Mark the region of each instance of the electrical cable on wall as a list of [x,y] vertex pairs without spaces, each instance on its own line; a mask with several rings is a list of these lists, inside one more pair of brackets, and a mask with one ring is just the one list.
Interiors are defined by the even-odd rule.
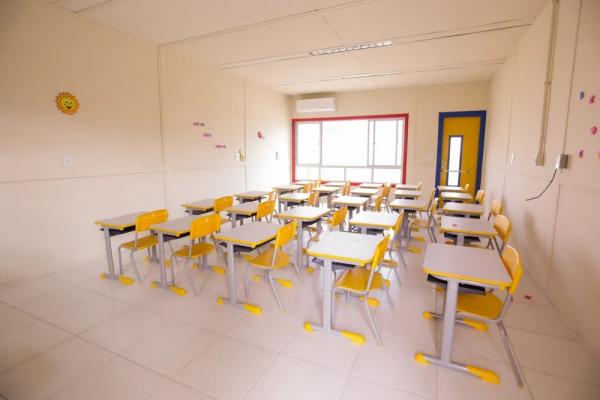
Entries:
[[537,199],[541,197],[547,190],[550,186],[554,180],[558,169],[555,169],[553,174],[550,180],[547,185],[539,195],[529,198],[526,199],[526,201],[529,201]]

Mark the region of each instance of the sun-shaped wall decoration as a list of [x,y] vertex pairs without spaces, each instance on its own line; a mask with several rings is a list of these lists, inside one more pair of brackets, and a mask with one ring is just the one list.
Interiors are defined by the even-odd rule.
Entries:
[[62,92],[57,95],[55,100],[57,108],[62,112],[68,115],[74,115],[80,109],[80,104],[76,96],[68,92]]

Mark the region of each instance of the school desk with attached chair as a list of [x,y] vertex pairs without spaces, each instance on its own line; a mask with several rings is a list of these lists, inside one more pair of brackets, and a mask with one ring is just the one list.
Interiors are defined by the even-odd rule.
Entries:
[[361,344],[365,342],[365,338],[362,334],[343,330],[337,330],[333,328],[332,307],[333,295],[332,264],[336,262],[352,266],[363,266],[372,260],[377,246],[382,240],[380,236],[335,231],[323,233],[319,241],[307,249],[307,254],[323,261],[323,292],[322,315],[322,325],[310,322],[304,323],[304,329],[309,332],[319,331],[324,333],[341,335],[355,343]]
[[453,202],[449,202],[443,205],[445,206],[441,209],[445,215],[452,216],[461,216],[471,218],[478,218],[485,213],[485,208],[483,204],[463,203]]
[[400,198],[407,199],[417,199],[421,197],[423,192],[415,190],[411,190],[397,189],[394,193],[394,197],[397,199],[402,199]]
[[471,202],[473,199],[472,195],[468,193],[464,192],[460,192],[452,191],[454,192],[443,191],[445,192],[441,192],[440,197],[444,202]]
[[259,202],[255,201],[256,202],[246,202],[226,208],[225,211],[229,214],[231,219],[232,227],[235,227],[238,219],[243,226],[245,218],[250,218],[256,215],[258,208]]
[[479,239],[480,238],[493,239],[498,233],[490,221],[484,219],[468,218],[449,216],[442,216],[441,223],[440,232],[445,235],[449,235],[453,238],[456,237],[456,244],[459,246],[464,246],[466,242]]
[[393,229],[394,226],[398,218],[398,213],[390,212],[385,212],[365,211],[356,214],[354,217],[350,219],[349,224],[350,228],[356,227],[360,230],[362,234],[371,233],[371,231],[377,231],[374,233],[381,233],[386,230]]
[[290,204],[294,205],[298,205],[308,200],[309,196],[309,193],[297,193],[293,192],[295,193],[290,193],[284,194],[279,197],[279,202],[284,204],[284,210],[287,210]]
[[210,212],[214,211],[214,205],[215,199],[213,198],[211,199],[205,199],[193,202],[186,203],[181,205],[189,215],[199,215]]
[[[144,211],[137,212],[107,219],[96,221],[95,224],[100,226],[104,236],[105,248],[107,260],[108,273],[102,273],[100,276],[101,279],[106,279],[117,280],[124,284],[129,285],[135,281],[131,278],[126,276],[115,274],[112,248],[111,237],[131,232],[135,230],[137,217],[145,213]],[[151,257],[156,259],[155,248],[152,248],[153,256]]]
[[234,196],[238,201],[242,203],[258,201],[259,202],[264,198],[262,197],[268,196],[270,192],[266,191],[247,191],[249,192],[237,193],[239,194],[234,194]]
[[296,263],[299,267],[305,265],[302,261],[303,257],[303,230],[314,224],[317,224],[317,232],[322,232],[321,222],[322,218],[328,215],[332,211],[328,208],[304,206],[300,206],[285,211],[279,214],[279,218],[283,220],[293,220],[297,221],[296,232],[297,247],[296,256]]
[[282,185],[274,186],[273,189],[274,190],[279,194],[283,194],[297,191],[303,189],[303,185],[295,184],[288,184],[286,185]]
[[228,298],[218,297],[217,302],[220,304],[229,304],[244,309],[249,312],[259,315],[262,311],[260,307],[246,302],[242,302],[238,301],[236,288],[234,252],[249,252],[270,242],[276,238],[277,231],[281,228],[281,225],[265,222],[250,222],[244,225],[234,228],[230,230],[222,231],[214,236],[215,240],[226,244],[227,275],[227,282]]
[[[495,372],[475,366],[455,362],[451,360],[452,344],[455,324],[459,323],[481,331],[487,331],[487,322],[495,322],[498,327],[518,384],[523,385],[522,374],[505,328],[502,321],[522,274],[522,267],[517,252],[508,245],[501,258],[494,252],[481,249],[440,244],[430,244],[427,249],[423,265],[423,271],[446,281],[444,314],[426,311],[423,315],[425,319],[443,319],[443,331],[441,351],[439,358],[419,352],[415,356],[416,361],[424,365],[433,364],[469,374],[491,383],[497,384],[501,381]],[[461,293],[459,285],[476,285],[484,289],[483,294]],[[491,290],[505,291],[504,300],[499,299]]]
[[465,192],[465,190],[463,187],[459,186],[450,186],[440,185],[442,186],[438,186],[438,190],[440,193],[443,192]]
[[421,186],[422,185],[414,184],[396,184],[395,187],[395,189],[400,190],[420,190]]
[[319,193],[319,197],[326,197],[327,199],[327,207],[331,207],[331,203],[333,194],[337,192],[341,189],[340,187],[328,186],[318,186],[320,187],[315,187],[311,190],[314,192]]
[[366,211],[369,200],[369,197],[351,196],[341,196],[332,200],[332,206],[337,208],[342,207],[348,207],[349,213],[350,218],[352,218],[354,211],[362,208]]

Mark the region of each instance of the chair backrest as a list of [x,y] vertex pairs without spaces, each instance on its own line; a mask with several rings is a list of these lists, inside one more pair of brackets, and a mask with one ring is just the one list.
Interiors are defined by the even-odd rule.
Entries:
[[485,190],[481,189],[479,190],[478,190],[475,196],[475,202],[479,203],[477,204],[481,204],[483,203],[485,194]]
[[393,232],[394,230],[394,238],[400,238],[402,225],[403,224],[404,216],[404,211],[401,211],[394,225]]
[[293,219],[293,221],[283,226],[277,231],[274,245],[276,249],[280,249],[293,239],[296,232],[297,226],[297,221]]
[[470,184],[466,183],[468,184],[465,184],[464,188],[464,192],[468,193],[470,189]]
[[306,193],[310,193],[312,191],[313,187],[313,183],[303,184],[303,192]]
[[493,200],[491,203],[489,216],[488,217],[489,220],[491,216],[495,217],[502,213],[503,209],[502,202],[498,200]]
[[269,200],[258,203],[258,205],[256,215],[256,220],[259,220],[264,217],[270,216],[274,212],[275,208],[275,200]]
[[344,196],[348,196],[350,194],[351,186],[349,182],[342,188],[341,193]]
[[161,209],[139,215],[136,219],[136,226],[135,231],[136,233],[145,231],[149,230],[151,225],[153,225],[167,221],[168,217],[168,211],[165,209]]
[[319,179],[320,180],[316,180],[314,186],[314,187],[318,187],[321,186],[321,180]]
[[422,182],[419,182],[417,186],[417,190],[421,190],[422,186]]
[[433,196],[433,192],[432,195],[432,199],[430,202],[430,206],[429,210],[432,216],[434,214],[437,208],[438,201],[439,199]]
[[317,192],[311,192],[307,200],[307,205],[314,207],[317,207],[319,204],[319,193]]
[[221,221],[219,214],[208,214],[210,215],[201,216],[193,221],[191,224],[189,237],[192,240],[204,237],[216,232],[220,229]]
[[370,266],[370,273],[368,281],[366,286],[364,289],[365,292],[369,292],[371,290],[375,273],[377,272],[379,266],[383,260],[386,252],[388,250],[390,239],[391,239],[389,235],[386,235],[384,239],[380,241],[376,247],[373,256]]
[[512,229],[512,225],[510,221],[506,216],[500,214],[497,215],[493,225],[502,241],[504,246],[508,242]]
[[276,200],[278,196],[278,192],[274,190],[269,193],[268,200]]
[[382,195],[380,196],[378,196],[373,205],[373,210],[378,212],[381,211],[381,206],[384,199],[384,196]]
[[384,199],[387,199],[390,195],[392,187],[391,187],[388,182],[386,187],[384,184],[382,191],[382,195]]
[[335,211],[331,217],[329,222],[330,228],[341,226],[345,221],[348,210],[348,208],[347,207],[343,207]]
[[505,267],[508,273],[512,279],[512,283],[508,290],[509,294],[514,294],[517,289],[521,279],[523,271],[523,269],[520,257],[517,251],[511,246],[506,245],[502,253],[502,260]]
[[225,210],[226,209],[233,206],[233,197],[231,196],[226,196],[215,199],[214,203],[213,208],[214,213],[218,213]]

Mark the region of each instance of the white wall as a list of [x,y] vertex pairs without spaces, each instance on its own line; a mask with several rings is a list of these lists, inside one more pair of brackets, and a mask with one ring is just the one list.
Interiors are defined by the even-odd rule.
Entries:
[[335,93],[336,101],[336,111],[332,113],[298,114],[295,110],[295,100],[299,97],[292,97],[290,103],[294,118],[368,115],[409,113],[408,126],[407,183],[423,182],[424,188],[433,188],[435,179],[435,168],[437,151],[438,117],[440,112],[479,110],[487,110],[489,82],[463,84],[416,87]]
[[[552,85],[545,166],[533,166],[541,127],[545,71],[551,21],[551,5],[547,6],[492,81],[490,92],[490,113],[486,146],[484,186],[488,191],[488,200],[503,198],[507,214],[513,221],[514,230],[511,242],[521,251],[525,269],[532,275],[567,321],[571,323],[596,354],[600,357],[600,323],[596,315],[598,288],[600,284],[600,262],[595,251],[600,233],[600,157],[596,154],[600,149],[598,138],[589,133],[591,126],[599,123],[600,105],[590,105],[578,99],[579,90],[584,90],[588,93],[600,93],[600,81],[597,70],[600,60],[600,29],[595,22],[600,16],[600,3],[594,0],[563,0],[560,4],[558,33]],[[536,195],[545,187],[553,172],[554,158],[564,149],[570,156],[569,168],[558,175],[557,180],[541,199],[526,203],[526,198]],[[575,153],[583,147],[586,152],[585,158],[579,159]],[[581,25],[577,20],[581,4]]]
[[[180,203],[204,198],[288,181],[289,113],[285,96],[225,74],[198,65],[180,56],[175,49],[161,48],[107,28],[37,0],[5,0],[0,3],[0,88],[0,220],[0,282],[22,279],[79,264],[104,255],[102,236],[92,221],[138,210],[168,207],[172,216],[183,215]],[[65,90],[73,92],[81,101],[81,110],[74,117],[61,114],[54,105],[55,94]],[[250,139],[258,128],[268,135],[260,145]],[[248,163],[235,161],[235,152],[240,149],[248,155]],[[72,155],[74,163],[70,168],[62,167],[62,155]],[[281,149],[279,162],[274,157],[271,146]],[[205,128],[193,127],[193,121],[206,122]],[[203,132],[213,133],[213,139],[202,139]],[[217,150],[213,144],[226,144],[227,149]]]

